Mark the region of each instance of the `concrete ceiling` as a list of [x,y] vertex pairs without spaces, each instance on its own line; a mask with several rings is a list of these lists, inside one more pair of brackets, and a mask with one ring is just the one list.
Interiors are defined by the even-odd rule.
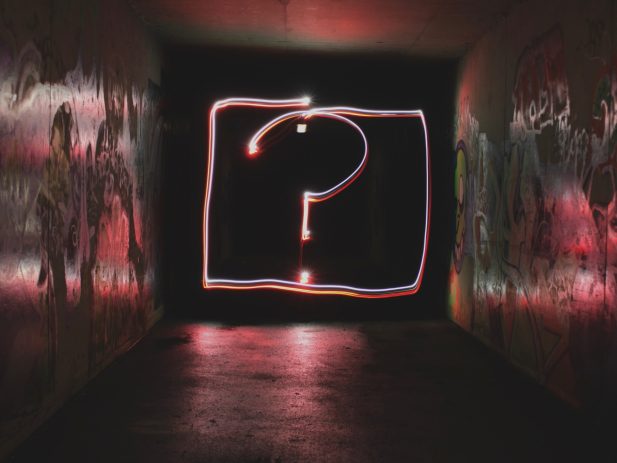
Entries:
[[374,52],[379,51],[443,57],[458,57],[510,9],[511,4],[522,0],[128,0],[144,21],[165,39],[178,43],[217,46],[301,49],[321,51],[333,50]]

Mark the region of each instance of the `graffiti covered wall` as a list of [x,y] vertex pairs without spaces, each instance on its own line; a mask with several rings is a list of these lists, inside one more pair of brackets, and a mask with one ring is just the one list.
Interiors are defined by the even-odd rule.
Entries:
[[450,311],[453,320],[496,349],[566,400],[592,409],[609,404],[615,405],[614,392],[617,382],[617,200],[617,51],[614,40],[615,8],[613,2],[568,0],[518,6],[468,53],[460,69],[455,126],[456,241],[450,272]]
[[48,1],[27,2],[0,1],[0,458],[78,388],[116,356],[139,340],[160,314],[155,288],[160,158],[161,122],[159,113],[158,54],[154,43],[123,1]]

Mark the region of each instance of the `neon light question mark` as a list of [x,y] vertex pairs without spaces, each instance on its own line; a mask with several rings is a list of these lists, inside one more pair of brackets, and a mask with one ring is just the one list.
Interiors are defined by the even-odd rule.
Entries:
[[[363,141],[363,155],[361,161],[351,173],[345,179],[326,190],[319,192],[314,192],[308,191],[304,192],[302,199],[303,207],[302,222],[300,234],[300,263],[302,263],[302,257],[303,243],[307,241],[311,238],[311,233],[308,228],[309,212],[310,203],[316,203],[328,200],[341,192],[353,183],[361,174],[367,164],[368,158],[368,143],[365,135],[359,126],[348,118],[327,110],[318,109],[310,110],[311,111],[296,111],[287,113],[272,120],[259,129],[250,141],[248,147],[249,155],[254,156],[258,154],[259,150],[259,141],[269,132],[275,127],[286,121],[296,118],[300,118],[304,120],[315,117],[323,117],[341,121],[354,128],[361,137]],[[309,272],[301,268],[300,278],[300,282],[307,284],[310,280]]]
[[420,118],[424,132],[426,186],[423,245],[421,261],[415,279],[408,284],[394,287],[380,288],[363,288],[339,284],[314,284],[309,282],[309,274],[305,271],[301,272],[300,281],[269,278],[242,280],[223,278],[212,278],[208,271],[209,219],[215,158],[216,124],[216,114],[219,109],[234,106],[264,108],[268,109],[279,108],[306,107],[311,103],[308,98],[281,100],[270,100],[250,98],[229,98],[215,103],[210,110],[209,119],[208,168],[207,168],[203,223],[203,287],[207,289],[275,289],[314,294],[331,294],[365,298],[386,298],[414,294],[419,290],[423,276],[426,263],[430,225],[431,186],[428,132],[423,112],[419,110],[371,110],[342,106],[293,111],[282,115],[272,120],[258,131],[249,143],[249,155],[255,155],[258,151],[258,143],[266,133],[281,123],[294,117],[303,117],[307,119],[315,115],[337,119],[350,124],[359,130],[365,143],[365,154],[362,161],[346,179],[328,190],[316,193],[305,192],[301,238],[301,242],[310,238],[308,227],[309,203],[324,201],[339,193],[352,183],[361,173],[366,163],[368,152],[366,137],[358,125],[347,117],[380,118]]

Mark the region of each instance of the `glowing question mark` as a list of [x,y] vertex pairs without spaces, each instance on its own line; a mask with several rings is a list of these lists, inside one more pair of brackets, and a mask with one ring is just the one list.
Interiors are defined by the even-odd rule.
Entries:
[[[273,100],[249,98],[230,98],[218,101],[210,108],[209,123],[208,161],[204,202],[203,229],[203,287],[209,289],[213,288],[242,290],[259,289],[273,289],[315,294],[332,294],[366,298],[386,298],[414,294],[419,290],[423,276],[426,263],[430,225],[431,193],[430,164],[428,133],[425,117],[421,110],[370,110],[344,106],[295,111],[279,116],[260,129],[249,143],[249,155],[256,155],[258,151],[258,143],[265,133],[281,123],[294,117],[303,117],[307,119],[315,115],[332,118],[351,123],[360,132],[367,148],[366,138],[358,125],[347,117],[374,118],[416,118],[420,119],[424,133],[425,174],[424,229],[421,258],[416,276],[409,283],[390,287],[359,287],[341,284],[315,284],[309,282],[310,274],[306,271],[301,271],[299,281],[271,278],[239,279],[212,277],[209,273],[209,221],[215,160],[216,134],[216,114],[221,109],[229,107],[250,107],[270,109],[282,108],[305,107],[310,104],[310,98],[282,100]],[[309,240],[308,220],[310,203],[323,201],[339,193],[353,182],[361,173],[366,163],[367,149],[362,161],[358,166],[345,180],[326,191],[316,193],[307,191],[304,198],[303,223],[301,231],[301,242]]]
[[[305,121],[313,117],[323,117],[341,121],[354,128],[361,137],[363,141],[363,155],[361,161],[347,177],[338,183],[326,190],[319,192],[305,191],[302,198],[303,208],[302,221],[300,235],[300,262],[302,262],[302,257],[303,243],[307,241],[311,238],[311,233],[308,227],[310,204],[325,201],[335,196],[352,184],[360,175],[366,166],[368,159],[368,143],[365,135],[358,125],[346,117],[340,115],[325,108],[317,108],[307,111],[296,111],[284,114],[270,121],[257,131],[250,141],[248,147],[249,155],[256,156],[259,151],[259,141],[269,132],[275,127],[286,121],[296,118],[300,118]],[[305,284],[310,282],[310,273],[306,270],[301,269],[299,276],[299,281]]]

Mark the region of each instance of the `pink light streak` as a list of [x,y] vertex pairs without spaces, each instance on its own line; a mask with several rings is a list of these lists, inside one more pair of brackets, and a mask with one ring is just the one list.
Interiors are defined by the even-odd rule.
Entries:
[[259,143],[267,133],[282,123],[294,118],[306,121],[313,117],[326,117],[346,123],[356,130],[363,140],[364,152],[361,161],[345,179],[325,191],[315,192],[306,191],[302,197],[303,209],[300,237],[301,244],[311,238],[311,233],[308,227],[310,204],[327,200],[343,191],[359,177],[367,164],[368,156],[368,142],[362,129],[349,117],[366,118],[420,118],[424,132],[426,164],[426,191],[422,256],[416,278],[407,285],[383,288],[364,288],[338,284],[320,284],[312,283],[309,271],[301,271],[298,281],[266,278],[245,280],[213,278],[208,274],[209,216],[213,180],[212,175],[215,159],[216,135],[216,114],[218,110],[232,106],[265,108],[272,109],[301,107],[305,108],[311,103],[308,98],[281,100],[270,100],[247,98],[229,98],[215,103],[210,110],[209,119],[208,166],[206,180],[203,225],[203,256],[204,260],[202,285],[206,289],[274,289],[314,294],[334,294],[365,298],[383,298],[414,294],[419,290],[423,276],[426,262],[430,224],[431,187],[430,180],[430,157],[426,122],[422,110],[372,110],[343,106],[326,107],[297,110],[285,113],[270,121],[257,131],[248,144],[248,156],[256,156],[259,152]]

